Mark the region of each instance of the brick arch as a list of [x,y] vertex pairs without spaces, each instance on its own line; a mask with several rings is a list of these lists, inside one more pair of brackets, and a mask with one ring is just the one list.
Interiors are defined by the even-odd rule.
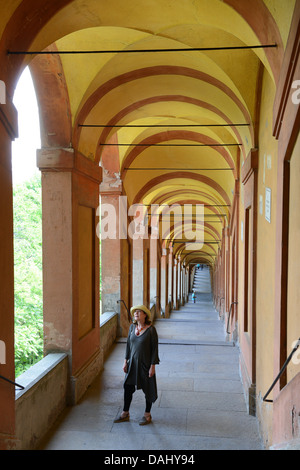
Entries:
[[[218,233],[216,228],[209,224],[210,223],[205,222],[205,227],[212,232],[213,232],[214,235],[212,235],[210,232],[210,235],[218,237],[219,239],[220,235],[219,233]],[[162,241],[162,248],[166,248],[168,243],[169,245],[171,242],[171,240],[167,239],[163,240]],[[173,225],[171,228],[173,229]],[[204,226],[204,223],[203,224]]]
[[21,55],[14,56],[8,61],[6,55],[6,50],[24,51],[29,50],[31,44],[36,36],[47,22],[60,10],[74,0],[44,0],[42,6],[40,0],[28,0],[26,1],[21,1],[7,23],[6,27],[1,39],[0,48],[0,58],[2,79],[4,79],[7,85],[9,93],[12,95],[22,69],[28,62],[28,58]]
[[183,76],[196,79],[200,81],[204,81],[218,88],[226,94],[235,103],[242,113],[246,122],[251,122],[251,117],[249,112],[245,106],[235,94],[232,89],[216,78],[201,71],[186,67],[165,65],[159,65],[133,70],[112,78],[98,87],[86,100],[77,115],[75,120],[73,136],[74,145],[78,146],[82,129],[79,125],[85,122],[86,119],[92,108],[108,93],[114,89],[122,85],[138,79],[155,76],[164,75],[174,75]]
[[[215,241],[220,238],[220,233],[218,233],[217,229],[216,229],[208,223],[206,222],[201,222],[197,225],[205,226],[203,227],[206,228],[212,232],[206,232],[215,239]],[[175,230],[180,226],[180,222],[178,222],[170,226],[170,230],[169,234],[175,234]],[[164,239],[166,234],[167,233],[162,233],[163,242],[162,246],[165,247],[166,243],[169,240]],[[196,223],[191,221],[191,223]]]
[[[196,204],[203,205],[208,204],[202,200],[198,199],[181,199],[177,201],[173,203],[172,203],[170,207],[174,204],[185,205],[183,204],[189,205],[187,204],[194,205],[198,205]],[[209,209],[217,215],[220,215],[219,210],[222,210],[216,207],[210,206]],[[153,202],[153,206],[155,203],[156,202]],[[169,197],[169,192],[168,195]],[[163,202],[162,204],[164,204]],[[191,192],[192,194],[192,191]]]
[[236,180],[237,177],[237,170],[234,162],[229,152],[223,147],[218,147],[219,142],[203,134],[194,131],[180,130],[172,130],[168,131],[164,131],[150,136],[139,142],[139,145],[143,145],[146,147],[134,147],[128,154],[125,158],[122,164],[121,171],[121,175],[124,180],[127,170],[124,169],[130,166],[137,157],[147,148],[154,144],[155,144],[172,140],[185,140],[192,141],[204,144],[212,147],[216,146],[215,149],[224,159],[229,166],[229,167],[233,168],[232,173]]
[[[47,56],[41,55],[35,57],[30,64],[30,69],[39,105],[39,110],[41,134],[41,143],[42,147],[59,147],[66,148],[70,147],[72,136],[72,131],[71,112],[68,91],[60,56],[56,55],[51,55]],[[54,45],[48,48],[49,52],[58,50]]]
[[272,71],[275,83],[277,84],[279,79],[280,69],[283,60],[284,48],[279,30],[275,20],[268,9],[263,0],[247,0],[246,2],[239,0],[222,0],[227,4],[233,8],[248,24],[257,36],[261,44],[276,43],[278,48],[274,49],[265,49],[264,51]]
[[[44,0],[42,7],[40,0],[22,0],[9,19],[1,40],[0,49],[0,58],[2,77],[6,84],[8,92],[12,96],[21,69],[26,61],[23,56],[15,56],[13,60],[8,63],[5,59],[6,50],[28,50],[35,37],[49,20],[62,9],[74,0]],[[262,0],[248,0],[246,3],[239,0],[224,0],[224,2],[231,7],[246,21],[257,36],[261,44],[268,42],[274,42],[278,44],[277,50],[267,49],[265,51],[266,56],[271,68],[276,84],[278,81],[280,68],[283,58],[283,45],[277,24],[267,7]],[[67,33],[80,29],[78,26],[73,28],[66,24]],[[52,43],[55,38],[51,38],[50,42]]]
[[147,183],[136,195],[134,199],[133,204],[141,202],[142,198],[144,197],[146,193],[156,185],[169,180],[176,179],[189,179],[196,180],[200,182],[204,183],[216,190],[220,195],[220,197],[224,200],[226,204],[231,204],[228,196],[224,189],[217,183],[212,179],[208,177],[203,175],[199,175],[191,172],[186,171],[179,171],[177,172],[173,172],[164,174],[154,178]]
[[[218,239],[220,236],[220,234],[216,228],[207,222],[200,222],[200,225],[203,225],[210,230],[213,234],[212,236],[215,238],[215,235]],[[218,208],[212,207],[210,209],[216,216],[220,215],[217,209]],[[200,202],[198,201],[193,201],[178,201],[178,203],[187,203],[196,204]],[[171,226],[170,225],[170,230],[173,231],[177,225],[176,223]],[[195,222],[191,216],[191,224],[194,224]],[[162,238],[166,237],[164,236],[166,235],[162,233]],[[165,247],[164,242],[163,245]],[[179,222],[178,225],[179,227]]]
[[[211,111],[224,120],[227,124],[232,125],[232,121],[228,117],[223,111],[207,102],[183,95],[163,95],[159,96],[155,96],[135,102],[124,108],[109,120],[105,125],[109,127],[104,128],[98,141],[95,157],[96,161],[99,162],[101,158],[101,150],[100,143],[106,142],[112,129],[108,126],[114,126],[118,124],[120,120],[127,116],[132,112],[144,106],[160,102],[175,101],[194,105]],[[236,127],[232,126],[232,129],[236,137],[237,142],[241,142],[242,138],[240,133]],[[252,122],[249,122],[250,126],[249,127],[250,133],[253,139],[254,134]],[[245,159],[246,156],[244,147],[242,146],[241,150]]]
[[211,264],[212,263],[213,265],[215,259],[212,254],[206,252],[205,252],[200,251],[195,253],[198,253],[198,256],[196,256],[190,260],[188,261],[188,265],[195,262],[202,262],[199,260],[201,259],[204,261],[201,261],[206,263],[210,261],[209,260],[201,256],[208,256],[212,258]]
[[[163,204],[170,197],[172,197],[178,194],[179,195],[180,195],[188,190],[184,190],[178,189],[180,190],[175,190],[169,191],[166,193],[162,195],[158,196],[153,200],[152,204]],[[190,195],[191,194],[196,194],[200,196],[200,197],[204,197],[216,204],[219,202],[216,198],[209,194],[203,191],[197,190],[189,190]],[[160,203],[157,199],[161,199]],[[207,203],[202,202],[205,204]]]
[[[182,250],[180,254],[180,255],[182,258],[182,262],[184,262],[184,261],[190,254],[195,253],[199,253],[199,250],[190,250],[190,251],[185,253],[182,249],[183,249],[186,243],[183,243],[177,247],[176,252],[176,253],[180,250]],[[211,248],[213,250],[214,254],[217,254],[215,247],[211,244],[209,243],[205,243],[205,246],[207,246]],[[189,243],[188,241],[187,243]]]
[[204,257],[200,256],[199,257],[195,257],[190,260],[187,261],[187,266],[188,266],[193,263],[196,264],[197,263],[205,264],[210,266],[213,267],[214,263],[214,259],[210,260]]

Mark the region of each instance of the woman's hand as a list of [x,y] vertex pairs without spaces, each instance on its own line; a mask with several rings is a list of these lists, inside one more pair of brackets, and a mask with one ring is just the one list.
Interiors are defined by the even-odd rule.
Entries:
[[151,365],[149,371],[149,378],[151,378],[155,373],[155,365]]
[[127,373],[128,367],[127,361],[125,358],[123,365],[123,369],[124,373]]

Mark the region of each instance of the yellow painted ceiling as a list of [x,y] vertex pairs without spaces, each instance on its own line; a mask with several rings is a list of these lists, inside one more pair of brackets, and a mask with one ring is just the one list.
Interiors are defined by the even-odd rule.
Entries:
[[[204,246],[174,244],[174,250],[189,262],[198,258],[212,264],[219,247],[218,243],[208,243],[221,239],[223,228],[229,225],[236,182],[239,178],[241,166],[249,151],[256,145],[255,138],[258,91],[257,82],[262,66],[274,79],[266,54],[262,49],[245,50],[116,53],[102,54],[60,54],[69,96],[73,130],[73,147],[87,157],[100,163],[103,150],[110,144],[111,150],[118,159],[121,178],[130,203],[159,204],[194,203],[205,204]],[[59,51],[155,50],[169,48],[242,46],[259,44],[259,39],[244,18],[225,2],[218,0],[102,0],[75,0],[57,12],[37,34],[29,50],[41,50],[54,43]],[[264,0],[278,24],[285,43],[294,0],[283,8],[280,0]],[[0,20],[0,34],[8,17],[21,1],[10,1],[5,9],[6,13]],[[195,220],[191,218],[186,234],[191,234],[195,227]],[[167,238],[174,242],[178,231],[174,227]],[[116,127],[78,127],[81,125],[120,126]],[[222,214],[213,221],[216,214],[208,205],[214,206],[217,213]],[[31,59],[27,56],[23,65]]]

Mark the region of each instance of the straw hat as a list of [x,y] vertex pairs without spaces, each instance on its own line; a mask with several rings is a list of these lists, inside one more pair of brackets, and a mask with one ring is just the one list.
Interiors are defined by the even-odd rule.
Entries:
[[142,305],[137,305],[139,306],[133,306],[130,310],[131,316],[133,317],[135,311],[138,310],[142,310],[147,316],[149,321],[150,320],[151,322],[151,313],[149,309],[146,306]]

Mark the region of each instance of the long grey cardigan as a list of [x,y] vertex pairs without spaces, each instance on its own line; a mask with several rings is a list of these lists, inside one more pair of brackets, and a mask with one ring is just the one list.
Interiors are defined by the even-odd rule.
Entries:
[[143,334],[136,336],[135,331],[135,326],[133,323],[130,327],[127,340],[125,359],[127,360],[128,368],[127,373],[125,377],[124,384],[135,385],[137,389],[142,389],[145,395],[147,401],[152,403],[156,401],[157,397],[157,386],[155,373],[150,379],[149,376],[149,369],[152,364],[159,364],[158,347],[158,336],[155,327],[151,325]]

